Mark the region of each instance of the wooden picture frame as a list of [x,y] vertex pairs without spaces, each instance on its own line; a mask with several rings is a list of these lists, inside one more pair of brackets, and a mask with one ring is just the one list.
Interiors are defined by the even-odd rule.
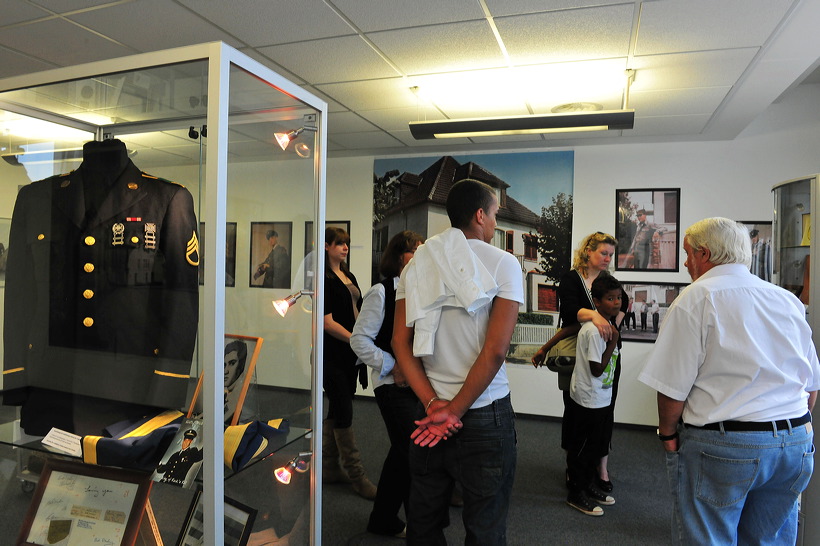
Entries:
[[677,272],[679,268],[679,259],[681,243],[679,239],[680,229],[680,188],[648,188],[644,189],[616,189],[616,222],[614,235],[618,240],[618,247],[616,251],[616,271],[626,270],[639,271],[660,271]]
[[[237,222],[226,222],[226,238],[225,287],[234,287],[236,274],[237,226]],[[199,225],[200,247],[200,259],[198,275],[199,277],[199,285],[204,285],[205,257],[205,246],[204,237],[205,223],[201,221]]]
[[[313,250],[316,243],[314,236],[313,221],[305,221],[305,243],[304,256],[306,256]],[[326,221],[325,223],[326,227],[335,227],[343,229],[350,235],[350,221]],[[351,257],[350,257],[351,253],[349,250],[346,261],[349,269]],[[324,241],[320,240],[320,248],[324,250]]]
[[269,221],[269,222],[251,222],[249,257],[250,262],[249,273],[249,286],[255,288],[273,288],[290,289],[292,285],[292,245],[293,237],[292,222]]
[[[238,425],[246,401],[249,397],[249,393],[255,382],[255,367],[265,338],[231,334],[225,334],[225,342],[224,365],[226,369],[224,374],[226,382],[225,387],[226,394],[224,411],[225,425]],[[202,406],[199,397],[203,385],[204,375],[201,373],[189,407],[188,418],[202,414]],[[253,420],[257,417],[256,410],[245,412],[245,421]],[[238,375],[228,376],[228,366],[241,368]],[[228,356],[235,351],[237,361],[234,365],[228,360]]]
[[[683,283],[624,282],[621,284],[632,302],[632,316],[628,311],[621,325],[620,334],[622,341],[654,343],[657,338],[658,329],[669,306],[680,293],[689,284]],[[657,318],[652,311],[653,301],[657,304]],[[646,307],[646,313],[642,311],[644,303]]]
[[137,471],[90,465],[64,460],[48,459],[44,466],[29,508],[15,544],[45,546],[58,544],[62,546],[85,546],[89,544],[112,544],[133,545],[136,541],[151,487],[150,474]]
[[[245,546],[249,539],[257,513],[257,510],[247,506],[235,500],[224,496],[224,537],[222,542],[223,546]],[[203,506],[201,496],[202,490],[198,489],[188,510],[184,523],[175,546],[198,546],[203,544]]]

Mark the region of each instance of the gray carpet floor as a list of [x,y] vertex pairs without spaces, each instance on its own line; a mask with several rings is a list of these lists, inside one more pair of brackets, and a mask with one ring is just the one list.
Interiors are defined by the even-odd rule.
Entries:
[[[515,545],[566,544],[571,545],[661,545],[670,543],[671,502],[666,481],[663,452],[654,430],[647,427],[616,426],[609,466],[614,488],[615,505],[604,507],[605,514],[601,517],[587,516],[565,505],[566,493],[564,483],[565,453],[560,447],[560,421],[538,417],[519,415],[516,421],[518,444],[517,468],[508,520],[508,544]],[[365,531],[372,503],[357,496],[347,484],[333,484],[324,486],[322,544],[327,546],[342,545],[385,545],[400,544],[402,539],[373,535]],[[388,448],[386,433],[374,400],[357,397],[354,407],[354,426],[367,473],[375,484]],[[463,544],[465,535],[459,508],[452,507],[446,535],[449,545]]]

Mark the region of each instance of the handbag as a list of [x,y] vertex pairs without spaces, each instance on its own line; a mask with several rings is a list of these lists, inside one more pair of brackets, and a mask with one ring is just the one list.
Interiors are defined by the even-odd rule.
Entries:
[[[548,369],[554,372],[558,373],[558,385],[560,390],[569,390],[570,383],[576,360],[577,334],[567,337],[561,340],[552,347],[548,352],[545,359],[545,364]],[[576,269],[589,301],[592,309],[594,310],[595,306],[590,292],[585,283],[583,278],[580,273]],[[560,332],[561,328],[557,330]]]

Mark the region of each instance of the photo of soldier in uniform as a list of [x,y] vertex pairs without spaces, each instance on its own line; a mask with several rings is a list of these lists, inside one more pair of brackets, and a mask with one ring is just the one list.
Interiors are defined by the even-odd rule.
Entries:
[[616,270],[657,271],[677,271],[679,258],[678,234],[679,230],[680,189],[657,189],[631,190],[616,190],[616,224],[615,231],[618,240]]
[[266,288],[291,288],[291,282],[292,222],[254,222],[251,226],[251,273],[250,286]]
[[171,445],[153,474],[152,479],[161,483],[166,483],[188,488],[193,484],[201,466],[203,457],[201,430],[202,420],[186,419],[181,426]]

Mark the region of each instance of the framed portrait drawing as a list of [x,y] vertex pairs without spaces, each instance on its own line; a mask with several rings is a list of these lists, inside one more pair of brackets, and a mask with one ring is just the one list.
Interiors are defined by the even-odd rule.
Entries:
[[[249,539],[257,512],[256,510],[226,496],[224,496],[224,538],[222,542],[225,546],[245,546]],[[203,544],[204,525],[203,520],[203,506],[200,489],[196,493],[187,513],[181,532],[175,546],[199,546]]]
[[18,536],[16,544],[44,546],[58,544],[65,546],[83,546],[91,544],[133,544],[138,534],[141,518],[146,506],[151,483],[149,473],[83,464],[71,461],[48,459],[45,464]]
[[291,289],[292,231],[292,222],[252,222],[250,237],[250,274],[249,283],[250,287]]
[[[236,252],[237,222],[226,222],[226,260],[225,283],[226,287],[235,287],[236,263]],[[200,247],[199,284],[204,286],[205,256],[204,231],[205,226],[205,222],[200,222],[199,233],[201,242]]]
[[[224,346],[224,403],[223,416],[225,425],[236,425],[257,419],[259,415],[258,402],[255,391],[256,384],[256,372],[255,367],[264,339],[260,337],[255,337],[232,334],[226,334]],[[188,412],[188,417],[194,417],[202,414],[202,402],[200,398],[204,378],[201,373]]]
[[658,271],[677,272],[679,267],[680,240],[680,189],[622,189],[616,190],[616,224],[614,234],[618,241],[615,270]]
[[[305,221],[305,244],[304,255],[307,256],[314,247],[318,244],[320,248],[324,249],[324,242],[323,233],[317,241],[314,232],[314,225],[312,221]],[[326,221],[325,223],[326,227],[334,227],[342,229],[350,235],[350,221]],[[350,265],[350,252],[348,252],[347,260],[346,261],[349,268]]]
[[621,339],[625,341],[648,342],[654,343],[657,338],[659,327],[669,307],[674,300],[688,284],[682,283],[664,283],[635,282],[622,284],[629,298],[629,306],[621,327]]
[[764,280],[771,282],[773,265],[772,244],[772,222],[768,221],[739,221],[745,226],[749,233],[751,245],[752,257],[750,267],[750,271],[755,275]]

